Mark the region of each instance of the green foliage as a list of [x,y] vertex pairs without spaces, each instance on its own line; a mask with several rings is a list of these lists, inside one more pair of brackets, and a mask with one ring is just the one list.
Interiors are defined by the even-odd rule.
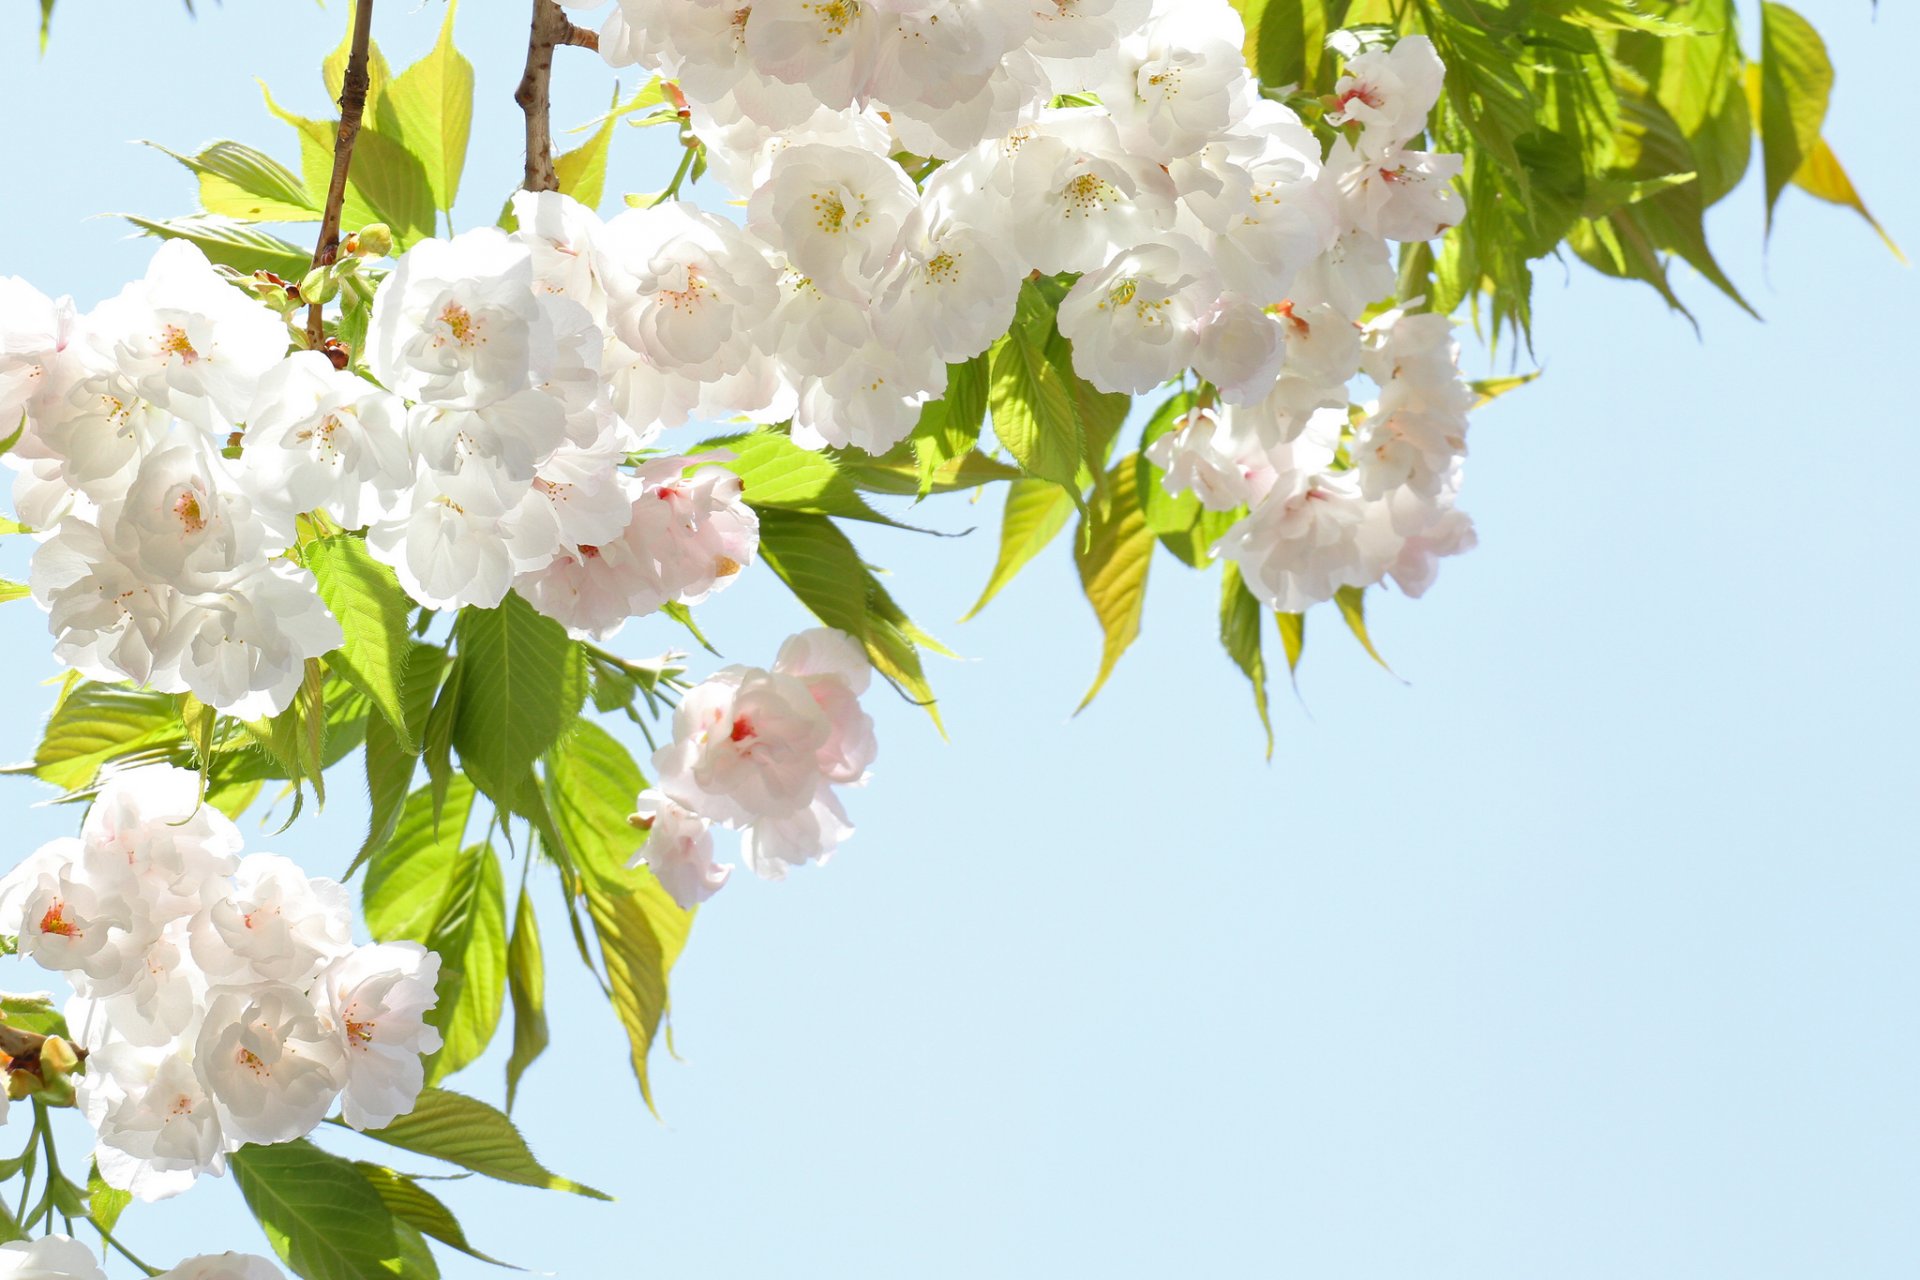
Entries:
[[475,1259],[498,1266],[510,1265],[477,1250],[469,1242],[463,1228],[445,1204],[422,1186],[418,1179],[374,1163],[357,1161],[353,1166],[373,1189],[394,1217],[423,1234]]
[[507,945],[504,892],[499,860],[490,844],[479,844],[460,851],[444,876],[444,894],[429,934],[417,940],[441,958],[436,1005],[427,1020],[442,1032],[444,1047],[428,1061],[428,1080],[437,1081],[477,1059],[492,1039],[502,1014],[507,972]]
[[424,1088],[414,1110],[381,1129],[368,1131],[367,1136],[401,1149],[446,1162],[466,1170],[508,1183],[564,1191],[599,1200],[611,1199],[603,1193],[555,1174],[535,1159],[524,1138],[508,1117],[477,1099],[436,1087]]
[[965,621],[977,615],[993,597],[1057,536],[1071,515],[1075,506],[1073,492],[1050,481],[1022,478],[1008,485],[1003,514],[998,558],[989,579],[978,600],[961,620]]
[[250,1210],[260,1222],[276,1254],[303,1280],[360,1280],[389,1275],[408,1280],[429,1280],[439,1272],[419,1244],[414,1229],[397,1219],[384,1200],[352,1162],[329,1153],[304,1140],[270,1146],[248,1146],[230,1156],[230,1168]]
[[344,645],[326,657],[330,668],[365,693],[409,751],[418,751],[422,720],[409,721],[403,693],[407,663],[414,647],[410,634],[411,604],[390,568],[371,557],[363,538],[343,533],[309,542],[301,550],[306,565],[314,574],[321,599],[343,628]]
[[456,198],[467,154],[473,114],[474,70],[469,60],[454,47],[452,35],[459,0],[449,0],[437,41],[428,54],[394,79],[379,98],[370,97],[368,107],[377,129],[390,132],[421,165],[434,209],[451,210]]
[[518,596],[510,593],[497,609],[463,608],[454,631],[454,673],[447,687],[455,691],[450,741],[476,785],[497,803],[510,808],[519,790],[531,779],[531,765],[553,744],[584,702],[587,677],[581,652],[559,623],[539,613]]
[[1027,475],[1063,486],[1079,506],[1083,489],[1093,482],[1130,403],[1127,397],[1098,393],[1072,370],[1070,345],[1056,332],[1056,312],[1061,291],[1056,282],[1035,280],[1023,285],[1013,325],[991,351],[988,397],[996,437]]
[[912,701],[925,707],[939,727],[938,709],[923,670],[917,645],[946,651],[909,619],[881,586],[844,533],[825,516],[770,510],[761,513],[761,557],[822,622],[846,632],[860,642],[877,671]]
[[1250,683],[1257,713],[1266,736],[1266,755],[1271,760],[1274,746],[1274,737],[1268,702],[1267,679],[1262,640],[1262,609],[1258,601],[1244,585],[1238,565],[1225,561],[1222,565],[1222,598],[1220,614],[1220,637],[1223,646]]
[[1138,470],[1130,456],[1115,467],[1108,479],[1106,502],[1096,502],[1083,519],[1075,557],[1084,593],[1101,624],[1104,638],[1098,674],[1077,709],[1084,709],[1104,685],[1121,656],[1138,635],[1144,610],[1147,576],[1156,539],[1148,527],[1139,501]]
[[507,975],[514,1021],[512,1051],[506,1068],[507,1088],[507,1108],[510,1113],[523,1074],[546,1049],[550,1039],[545,1004],[545,980],[544,959],[537,921],[529,894],[523,884],[519,894],[509,943]]
[[599,945],[612,1003],[630,1041],[632,1067],[648,1105],[654,1106],[647,1061],[668,1009],[668,974],[686,943],[693,915],[677,906],[649,872],[626,866],[645,840],[645,833],[625,822],[633,801],[646,783],[631,754],[600,727],[582,719],[551,753],[548,764],[548,793],[555,824],[580,875],[579,885]]

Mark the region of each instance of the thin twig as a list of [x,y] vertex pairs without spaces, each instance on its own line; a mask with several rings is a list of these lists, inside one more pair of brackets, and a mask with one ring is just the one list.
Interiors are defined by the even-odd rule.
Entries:
[[534,0],[525,73],[514,95],[526,118],[526,155],[523,186],[528,191],[557,191],[558,178],[553,157],[550,114],[550,87],[554,47],[563,45],[592,49],[598,49],[597,34],[573,24],[555,0]]
[[[342,214],[353,148],[359,131],[369,88],[368,69],[372,0],[357,0],[350,51],[339,102],[341,115],[335,143],[333,169],[312,264],[315,268],[332,264],[338,252]],[[305,330],[309,348],[319,350],[324,336],[322,304],[311,304]]]

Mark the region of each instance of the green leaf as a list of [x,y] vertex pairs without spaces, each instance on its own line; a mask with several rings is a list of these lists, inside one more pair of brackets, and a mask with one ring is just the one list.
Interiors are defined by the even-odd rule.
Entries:
[[906,442],[914,459],[918,479],[916,497],[923,498],[932,493],[944,469],[975,451],[987,409],[988,365],[984,355],[962,363],[949,366],[948,385],[943,397],[924,406],[918,423]]
[[1307,94],[1329,93],[1333,87],[1335,62],[1325,48],[1326,35],[1342,26],[1348,7],[1347,0],[1246,0],[1241,5],[1246,21],[1245,55],[1249,66],[1255,69],[1262,83],[1273,88],[1296,84]]
[[418,751],[421,720],[409,722],[402,693],[407,661],[414,647],[411,637],[411,604],[392,569],[371,557],[363,538],[344,533],[307,543],[302,549],[306,565],[314,573],[320,597],[344,630],[343,646],[326,656],[328,666],[368,695],[409,751]]
[[422,1090],[414,1110],[381,1129],[367,1131],[367,1136],[417,1154],[437,1159],[503,1182],[565,1191],[599,1200],[612,1199],[601,1192],[556,1175],[539,1163],[510,1119],[482,1101],[451,1091],[431,1086]]
[[746,502],[757,508],[769,507],[890,524],[896,523],[872,508],[832,456],[798,446],[783,432],[767,429],[712,438],[699,444],[694,452],[725,451],[733,456],[716,463],[740,477]]
[[1786,5],[1769,0],[1762,5],[1761,58],[1758,71],[1760,128],[1765,175],[1767,228],[1771,231],[1774,207],[1780,195],[1818,147],[1835,76],[1822,39],[1807,20]]
[[1243,583],[1238,565],[1229,561],[1222,564],[1222,597],[1220,617],[1221,642],[1235,663],[1247,677],[1251,686],[1256,709],[1265,733],[1267,758],[1272,759],[1274,739],[1268,703],[1267,680],[1262,641],[1262,610],[1259,603]]
[[1084,592],[1102,626],[1104,638],[1099,672],[1076,712],[1088,706],[1110,676],[1120,657],[1138,635],[1144,607],[1147,576],[1156,536],[1147,528],[1138,495],[1138,469],[1129,455],[1108,476],[1108,503],[1095,505],[1083,520],[1082,536],[1076,540],[1075,557]]
[[251,1212],[260,1223],[277,1255],[298,1275],[308,1280],[367,1280],[384,1275],[423,1280],[438,1274],[429,1260],[424,1269],[409,1254],[392,1212],[353,1163],[324,1151],[304,1139],[270,1146],[247,1146],[229,1156],[231,1170]]
[[859,640],[877,671],[915,703],[924,707],[940,728],[937,704],[925,676],[917,645],[946,651],[908,618],[881,586],[845,534],[825,516],[771,509],[761,512],[761,558],[821,621]]
[[471,62],[454,47],[453,32],[458,0],[449,0],[436,44],[428,54],[399,75],[388,88],[383,112],[390,112],[398,140],[421,162],[434,208],[451,211],[456,198],[468,149],[473,115],[474,73]]
[[1904,266],[1907,262],[1905,255],[1890,235],[1869,210],[1827,142],[1822,137],[1816,144],[1794,176],[1793,183],[1818,199],[1854,210],[1873,228],[1886,246]]
[[48,997],[21,995],[0,995],[0,1015],[10,1027],[45,1036],[54,1034],[69,1039],[68,1029],[62,1011]]
[[1013,326],[992,351],[988,397],[996,436],[1027,474],[1071,489],[1076,504],[1080,499],[1079,485],[1085,442],[1075,408],[1074,391],[1046,350],[1054,325],[1054,311],[1044,292],[1030,281],[1022,290]]
[[1391,674],[1392,670],[1376,648],[1370,637],[1364,616],[1364,588],[1348,586],[1337,589],[1335,597],[1336,604],[1349,629],[1371,658],[1384,670]]
[[[322,61],[322,79],[328,101],[337,105],[344,94],[346,68],[350,59],[354,26],[354,9],[347,7],[346,20],[340,42]],[[368,46],[368,86],[363,119],[377,122],[385,109],[384,95],[392,77],[390,66],[378,43],[370,39]]]
[[444,1047],[428,1059],[427,1080],[435,1083],[477,1059],[491,1041],[500,1020],[505,995],[507,952],[504,894],[499,859],[489,844],[467,847],[453,860],[433,927],[427,937],[418,940],[441,958],[436,1005],[427,1015],[427,1021],[442,1032]]
[[[409,794],[418,756],[401,739],[392,724],[383,715],[368,722],[365,743],[365,765],[370,805],[369,833],[343,877],[350,879],[354,872],[393,836]],[[405,723],[422,725],[446,664],[445,652],[433,646],[415,645],[406,665],[407,671],[402,694],[402,710]]]
[[173,695],[87,681],[74,686],[55,707],[30,764],[9,767],[9,772],[29,772],[66,792],[77,792],[92,786],[101,767],[110,760],[132,762],[160,757],[183,742],[184,730]]
[[645,780],[627,750],[596,724],[583,720],[550,755],[548,784],[554,818],[579,865],[588,913],[599,941],[614,1008],[629,1038],[631,1065],[650,1109],[654,1106],[648,1074],[648,1057],[668,1008],[668,975],[685,945],[694,914],[677,906],[650,872],[626,866],[646,837],[625,820]]
[[975,450],[936,465],[929,478],[923,476],[921,463],[910,440],[882,457],[873,457],[854,450],[837,452],[836,457],[842,470],[861,488],[873,492],[920,497],[923,482],[928,493],[945,493],[1020,479],[1021,471]]
[[90,1169],[87,1186],[88,1217],[104,1231],[111,1233],[122,1214],[132,1201],[132,1193],[109,1186],[101,1175],[96,1162]]
[[1476,380],[1468,383],[1476,398],[1471,408],[1478,409],[1505,395],[1538,379],[1542,371],[1537,369],[1523,374]]
[[966,621],[977,615],[1064,527],[1074,508],[1073,494],[1051,481],[1022,478],[1009,484],[1003,513],[998,558],[990,577],[978,600],[961,620]]
[[[342,226],[355,229],[376,221],[388,224],[400,250],[434,233],[436,220],[433,192],[421,161],[400,142],[374,125],[363,124],[355,142],[348,186],[342,208]],[[263,84],[262,89],[269,112],[294,129],[301,145],[301,174],[311,201],[323,202],[330,183],[338,121],[306,118],[282,108]]]
[[461,1225],[443,1202],[429,1192],[415,1179],[384,1166],[367,1162],[355,1162],[354,1167],[366,1180],[394,1216],[424,1234],[475,1259],[514,1270],[523,1270],[479,1251],[470,1244]]
[[136,215],[118,215],[147,234],[158,238],[187,240],[199,247],[214,264],[227,266],[244,273],[266,270],[297,282],[311,266],[311,253],[284,240],[232,219],[208,215],[162,220],[147,219]]
[[463,608],[455,625],[455,667],[460,673],[450,737],[474,783],[496,801],[507,805],[534,761],[551,746],[584,702],[587,686],[582,650],[559,623],[540,614],[518,596],[510,593],[497,609]]
[[409,797],[391,839],[371,857],[362,890],[362,902],[369,932],[378,941],[405,940],[425,942],[438,920],[447,882],[457,866],[474,799],[474,789],[464,776],[456,775],[449,786],[445,806],[436,825],[433,800],[428,788],[419,789]]
[[1275,616],[1287,660],[1290,677],[1297,677],[1297,670],[1303,654],[1305,637],[1305,613],[1276,613]]
[[208,214],[230,217],[245,223],[318,221],[322,212],[310,197],[300,177],[266,154],[240,143],[223,140],[209,144],[191,157],[150,142],[146,144],[174,158],[198,176],[200,206]]
[[31,590],[28,584],[0,578],[0,603],[26,598],[30,596]]
[[1634,0],[1555,0],[1547,9],[1560,18],[1574,25],[1599,30],[1624,30],[1637,31],[1663,37],[1697,35],[1696,29],[1671,17],[1650,12]]
[[507,1111],[511,1111],[520,1081],[526,1070],[545,1050],[550,1042],[545,1007],[544,961],[537,921],[530,898],[523,884],[519,895],[508,952],[508,986],[514,1017],[513,1049],[507,1065]]

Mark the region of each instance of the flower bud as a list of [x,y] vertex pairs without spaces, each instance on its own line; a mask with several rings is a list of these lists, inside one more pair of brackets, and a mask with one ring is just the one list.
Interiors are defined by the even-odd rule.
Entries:
[[80,1059],[73,1046],[60,1036],[49,1036],[42,1044],[40,1052],[40,1061],[43,1078],[50,1073],[63,1074],[71,1072],[78,1066]]
[[319,305],[331,300],[337,295],[338,287],[331,271],[325,266],[314,268],[307,273],[298,286],[301,295],[308,304]]
[[22,1101],[34,1093],[39,1083],[38,1077],[27,1071],[9,1071],[7,1076],[6,1091],[8,1098],[13,1101]]
[[380,258],[389,255],[393,248],[393,238],[390,228],[385,223],[373,223],[363,228],[355,235],[349,237],[347,251],[361,258]]

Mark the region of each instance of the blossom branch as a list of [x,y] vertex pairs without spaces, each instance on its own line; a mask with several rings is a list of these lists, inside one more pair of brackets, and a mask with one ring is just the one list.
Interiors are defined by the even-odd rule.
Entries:
[[573,24],[555,0],[534,0],[526,69],[514,96],[526,119],[526,155],[523,187],[529,191],[558,190],[558,178],[553,159],[550,114],[550,86],[554,48],[564,45],[598,50],[597,34]]
[[[340,240],[341,218],[353,148],[359,131],[369,88],[368,70],[372,0],[357,0],[350,51],[339,102],[341,114],[335,145],[333,168],[312,265],[316,268],[331,264],[336,258]],[[316,302],[309,307],[306,325],[307,346],[319,350],[323,337],[323,306]]]

